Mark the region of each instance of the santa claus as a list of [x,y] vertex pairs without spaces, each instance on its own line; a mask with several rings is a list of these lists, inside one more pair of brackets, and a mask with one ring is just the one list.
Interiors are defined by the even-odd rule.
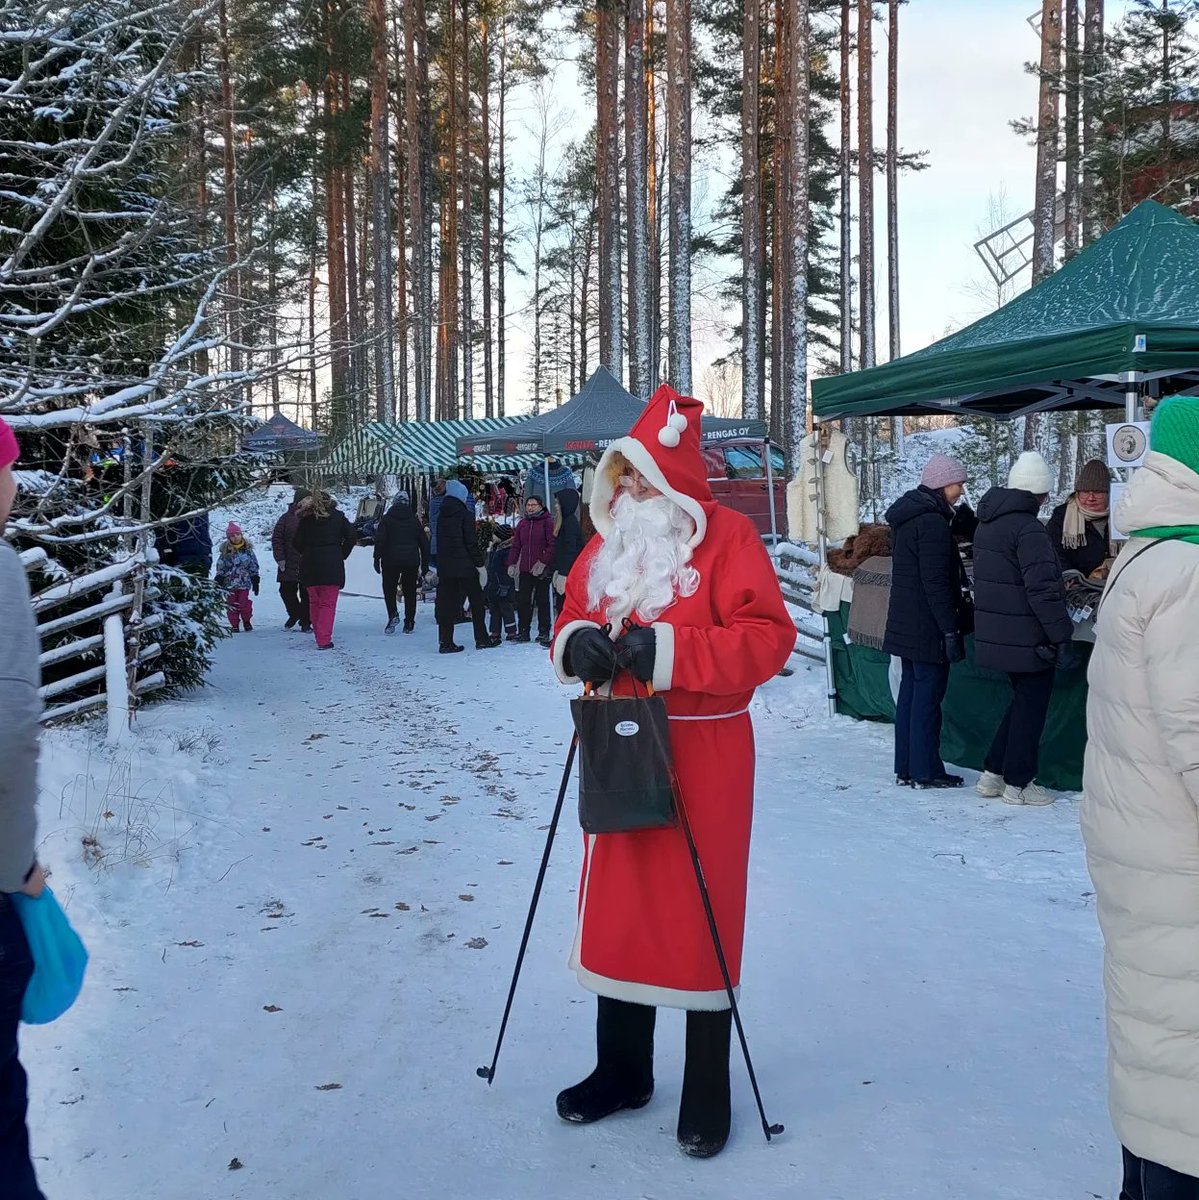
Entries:
[[[740,979],[753,794],[754,740],[748,709],[755,688],[780,672],[796,640],[769,557],[751,520],[712,501],[700,445],[701,403],[662,387],[627,436],[610,445],[599,465],[589,511],[597,532],[570,573],[551,654],[563,683],[591,683],[628,696],[638,679],[665,696],[680,797],[691,824],[733,985]],[[731,1011],[688,849],[680,827],[586,837],[572,965],[584,987],[598,994],[596,1070],[557,1097],[558,1114],[567,1121],[584,1123],[649,1103],[653,1089],[653,1037],[657,1006],[687,1009],[686,1063],[678,1126],[680,1147],[695,1157],[710,1157],[723,1149],[730,1127],[729,1062]]]

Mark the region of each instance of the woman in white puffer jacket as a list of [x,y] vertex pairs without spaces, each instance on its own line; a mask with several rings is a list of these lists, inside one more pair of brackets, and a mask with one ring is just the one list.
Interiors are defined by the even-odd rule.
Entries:
[[1132,535],[1114,568],[1097,622],[1097,642],[1089,670],[1088,732],[1082,826],[1105,946],[1105,985],[1109,1047],[1109,1101],[1113,1123],[1124,1148],[1124,1200],[1199,1200],[1199,399],[1175,397],[1162,402],[1154,415],[1150,453],[1115,512],[1117,527]]

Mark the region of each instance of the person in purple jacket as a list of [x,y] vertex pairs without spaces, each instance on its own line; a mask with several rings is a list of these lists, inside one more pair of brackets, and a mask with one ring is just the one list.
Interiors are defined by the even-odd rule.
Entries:
[[538,644],[548,647],[551,640],[550,587],[556,544],[552,519],[541,498],[533,494],[525,502],[525,518],[517,527],[508,558],[509,573],[517,582],[518,634],[513,640],[526,643],[530,641],[533,610],[536,605],[538,624]]

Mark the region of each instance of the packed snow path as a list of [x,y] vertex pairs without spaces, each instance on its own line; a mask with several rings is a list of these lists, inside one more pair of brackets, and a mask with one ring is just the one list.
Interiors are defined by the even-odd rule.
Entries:
[[[43,813],[59,887],[94,950],[84,1001],[60,1024],[24,1033],[35,1153],[49,1200],[383,1200],[519,1200],[544,1194],[570,1200],[787,1200],[1104,1199],[1116,1196],[1118,1152],[1105,1118],[1099,941],[1072,800],[1048,810],[1014,810],[967,793],[913,794],[889,786],[889,730],[825,719],[818,671],[769,684],[755,705],[760,760],[742,1010],[768,1114],[788,1131],[767,1147],[735,1047],[733,1139],[718,1160],[698,1164],[679,1155],[674,1135],[682,1067],[682,1015],[664,1010],[658,1024],[655,1096],[649,1108],[581,1129],[557,1121],[553,1096],[592,1068],[594,1004],[567,969],[580,845],[569,800],[494,1087],[474,1075],[490,1054],[560,774],[569,725],[567,698],[536,645],[438,657],[430,604],[421,608],[415,635],[383,637],[385,616],[368,550],[355,551],[331,653],[282,628],[282,607],[265,577],[254,629],[221,645],[210,687],[191,700],[147,712],[135,751],[84,762],[82,734],[48,737]],[[112,844],[140,819],[171,852],[120,862]],[[108,865],[77,864],[80,830],[94,831]]]

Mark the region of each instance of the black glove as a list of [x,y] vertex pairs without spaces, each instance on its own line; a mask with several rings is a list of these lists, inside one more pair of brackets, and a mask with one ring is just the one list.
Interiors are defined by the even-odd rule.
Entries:
[[260,578],[256,576],[251,580],[253,594],[258,597],[260,590]]
[[1079,656],[1072,642],[1059,643],[1056,648],[1056,669],[1060,671],[1070,671],[1079,666]]
[[629,628],[616,644],[618,665],[623,669],[629,670],[639,682],[649,684],[653,679],[656,656],[656,635],[653,628],[633,625]]
[[381,574],[381,562],[377,558],[374,562],[374,569],[376,574]]
[[959,632],[944,634],[944,648],[948,662],[952,664],[963,661],[965,657],[964,638]]
[[563,664],[568,674],[576,677],[586,683],[601,685],[611,681],[617,671],[617,654],[615,646],[604,631],[596,627],[586,627],[578,630],[570,636],[564,651]]

